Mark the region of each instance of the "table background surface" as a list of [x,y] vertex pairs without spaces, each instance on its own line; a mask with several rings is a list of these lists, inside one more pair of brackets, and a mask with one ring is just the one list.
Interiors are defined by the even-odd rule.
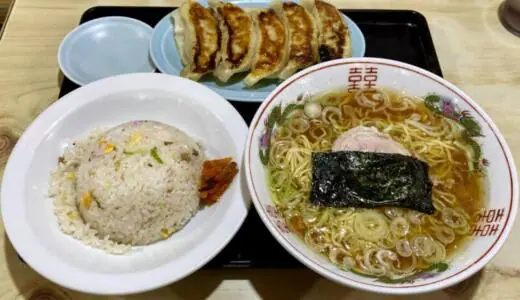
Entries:
[[[500,24],[496,14],[501,0],[430,0],[426,1],[408,0],[331,0],[340,8],[414,9],[425,15],[428,21],[445,78],[462,88],[480,104],[495,121],[507,140],[514,156],[520,158],[520,135],[516,133],[520,125],[520,39],[507,32]],[[11,150],[19,136],[36,115],[57,99],[61,78],[56,59],[58,45],[67,32],[76,26],[82,13],[89,7],[97,5],[121,5],[176,6],[180,1],[152,0],[16,0],[2,32],[0,43],[0,168],[3,168]],[[416,298],[372,294],[343,287],[329,281],[306,269],[291,270],[203,270],[167,287],[139,295],[115,297],[113,299],[368,299],[397,299]],[[520,299],[520,256],[518,252],[520,244],[520,224],[516,222],[511,237],[495,259],[480,273],[459,285],[443,291],[422,295],[421,299],[476,299],[481,300],[502,299]],[[0,235],[0,248],[4,251],[0,258],[0,299],[102,299],[103,297],[82,294],[59,287],[47,281],[19,260],[4,233]]]

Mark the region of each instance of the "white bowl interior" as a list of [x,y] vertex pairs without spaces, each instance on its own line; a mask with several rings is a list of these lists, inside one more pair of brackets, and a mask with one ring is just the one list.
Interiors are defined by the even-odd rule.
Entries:
[[[287,250],[306,265],[327,277],[341,283],[377,292],[400,294],[428,291],[441,288],[459,281],[477,271],[496,253],[505,240],[512,225],[516,210],[518,197],[516,172],[513,160],[506,143],[490,118],[467,96],[457,88],[429,72],[401,63],[386,60],[365,58],[366,59],[347,59],[319,65],[301,72],[280,85],[263,104],[253,120],[246,148],[246,165],[248,182],[255,206],[269,229]],[[489,162],[486,179],[485,211],[473,232],[473,239],[465,245],[465,248],[454,256],[447,270],[434,276],[400,284],[385,284],[372,279],[342,271],[333,265],[324,257],[316,253],[306,246],[302,240],[292,233],[287,233],[283,220],[268,213],[268,206],[273,206],[266,182],[266,173],[259,156],[260,140],[265,128],[265,121],[270,111],[277,105],[284,107],[290,103],[294,103],[298,96],[308,94],[313,95],[345,87],[367,87],[373,85],[405,92],[409,95],[423,97],[433,93],[449,98],[461,110],[467,110],[481,126],[484,137],[476,139],[482,146],[483,155]]]

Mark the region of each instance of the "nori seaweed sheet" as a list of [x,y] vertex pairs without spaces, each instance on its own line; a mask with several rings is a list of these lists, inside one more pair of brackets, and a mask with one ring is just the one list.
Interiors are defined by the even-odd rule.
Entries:
[[385,206],[392,206],[412,209],[423,213],[432,214],[435,210],[432,203],[432,184],[428,175],[428,165],[424,162],[413,157],[398,154],[352,151],[340,151],[336,152],[315,152],[312,156],[313,169],[312,174],[312,185],[310,200],[312,204],[321,206],[338,208],[347,207],[370,208]]

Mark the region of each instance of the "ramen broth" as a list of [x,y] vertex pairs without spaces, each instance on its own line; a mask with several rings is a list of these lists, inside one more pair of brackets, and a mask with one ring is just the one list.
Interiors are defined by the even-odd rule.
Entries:
[[[307,103],[299,105],[275,128],[271,137],[267,167],[269,186],[274,203],[290,229],[301,237],[308,246],[325,255],[335,264],[343,269],[374,276],[384,276],[398,278],[414,274],[436,263],[445,262],[471,235],[471,231],[483,207],[483,172],[473,164],[478,154],[472,151],[464,128],[455,121],[429,109],[421,98],[411,97],[397,91],[372,89],[351,92],[337,91],[312,98]],[[430,215],[403,208],[387,207],[369,209],[359,208],[333,208],[313,206],[309,201],[312,178],[311,154],[317,151],[329,151],[337,137],[346,131],[358,126],[374,127],[403,146],[415,157],[427,163],[429,167],[429,176],[433,184],[432,197],[435,213]]]

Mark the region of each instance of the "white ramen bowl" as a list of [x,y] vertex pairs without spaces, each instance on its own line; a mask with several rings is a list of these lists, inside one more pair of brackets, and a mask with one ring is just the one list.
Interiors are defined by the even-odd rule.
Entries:
[[[262,220],[272,234],[285,249],[304,264],[323,276],[341,284],[373,292],[393,294],[407,294],[427,292],[444,288],[459,282],[477,272],[497,253],[508,237],[517,211],[518,195],[517,174],[511,153],[503,137],[489,116],[466,94],[449,82],[429,72],[407,64],[390,60],[371,58],[349,58],[320,64],[302,71],[280,84],[263,103],[257,112],[251,124],[246,147],[245,160],[246,176],[253,202]],[[303,95],[314,95],[341,88],[362,88],[364,87],[383,87],[405,92],[409,95],[422,97],[432,94],[438,94],[444,102],[454,108],[451,117],[470,114],[480,126],[484,136],[476,140],[481,144],[486,172],[485,211],[477,225],[472,230],[472,239],[464,245],[465,249],[450,257],[447,270],[426,272],[403,282],[388,284],[377,279],[364,277],[342,270],[329,262],[328,258],[312,250],[295,234],[291,233],[273,205],[266,180],[266,172],[260,158],[260,151],[264,151],[262,137],[271,130],[267,123],[270,112],[280,104],[282,109]]]
[[[216,255],[229,242],[241,225],[247,214],[250,202],[241,164],[247,131],[247,124],[229,102],[205,86],[183,78],[163,74],[143,73],[111,77],[83,86],[60,99],[39,115],[23,134],[14,149],[6,166],[1,193],[2,218],[9,238],[19,255],[36,271],[50,280],[67,288],[94,294],[131,294],[157,288],[181,279],[195,271]],[[113,255],[89,246],[60,231],[57,219],[53,213],[54,203],[48,197],[49,177],[51,172],[56,169],[59,155],[74,140],[85,137],[91,131],[100,128],[108,128],[133,120],[154,120],[177,127],[202,144],[208,159],[230,157],[239,164],[239,173],[217,203],[200,211],[181,229],[166,240],[140,247],[133,247],[131,255]]]

